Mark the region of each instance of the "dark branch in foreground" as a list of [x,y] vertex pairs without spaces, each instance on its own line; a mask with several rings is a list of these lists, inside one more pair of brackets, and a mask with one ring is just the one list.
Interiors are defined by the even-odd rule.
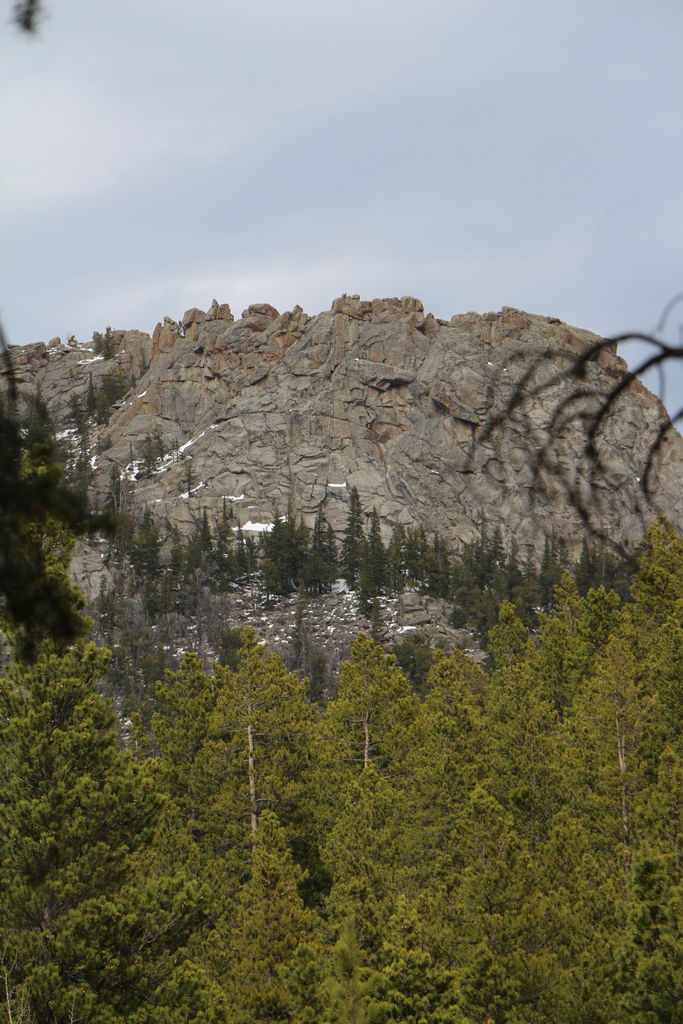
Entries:
[[[515,422],[527,432],[532,473],[532,494],[539,494],[547,490],[550,480],[561,488],[587,528],[599,539],[611,542],[595,525],[595,515],[599,505],[598,485],[610,477],[602,445],[608,421],[622,397],[641,376],[654,370],[658,372],[663,386],[666,367],[683,359],[683,344],[671,344],[650,333],[631,332],[600,340],[560,368],[555,368],[558,352],[550,345],[527,365],[500,411],[491,417],[474,443],[478,447],[487,442],[495,443],[502,429]],[[663,412],[661,423],[653,425],[653,432],[642,465],[639,485],[643,503],[637,510],[640,514],[653,503],[653,473],[666,441],[677,423],[683,419],[683,406],[671,417]],[[603,352],[629,340],[644,342],[651,346],[649,354],[632,370],[625,370],[605,388],[598,374],[590,372]],[[530,432],[524,413],[524,404],[548,395],[555,390],[558,396],[546,423],[536,432]],[[584,440],[574,469],[563,460],[565,442],[577,434]],[[658,325],[661,330],[674,305],[683,299],[682,293],[667,305]],[[528,358],[528,354],[520,352],[510,356],[517,363]]]
[[109,517],[92,512],[85,499],[64,482],[47,414],[26,418],[19,410],[23,397],[19,394],[11,356],[0,326],[0,510],[0,618],[4,630],[11,628],[18,654],[28,659],[33,658],[41,641],[48,637],[58,644],[67,645],[81,635],[87,623],[79,613],[80,600],[66,574],[66,558],[73,540],[82,534],[111,529]]
[[36,30],[42,7],[42,0],[21,0],[14,5],[14,20],[21,30],[27,32],[31,33]]

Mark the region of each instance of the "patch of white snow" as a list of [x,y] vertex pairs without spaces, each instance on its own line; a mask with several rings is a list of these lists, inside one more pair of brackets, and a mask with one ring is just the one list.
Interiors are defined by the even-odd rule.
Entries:
[[180,454],[184,453],[187,449],[202,437],[205,436],[206,431],[202,431],[197,437],[193,438],[186,442],[176,450],[176,454]]
[[[270,532],[273,530],[273,524],[267,524],[249,521],[248,521],[241,527],[242,532],[255,532],[253,533]],[[233,531],[236,532],[240,529],[240,527],[233,527]]]
[[182,500],[186,500],[193,494],[201,488],[206,486],[205,482],[200,482],[200,483],[188,491],[181,493],[180,497]]

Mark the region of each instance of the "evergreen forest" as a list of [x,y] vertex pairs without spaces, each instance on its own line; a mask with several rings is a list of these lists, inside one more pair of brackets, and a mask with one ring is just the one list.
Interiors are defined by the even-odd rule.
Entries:
[[[395,660],[365,633],[358,634],[333,695],[313,703],[306,680],[288,670],[249,627],[242,631],[235,656],[209,666],[193,653],[157,680],[152,717],[134,715],[126,731],[98,692],[112,656],[106,649],[54,633],[30,652],[15,642],[16,655],[0,681],[0,1021],[42,1024],[152,1022],[339,1024],[401,1021],[413,1024],[648,1024],[683,1021],[683,741],[682,737],[683,541],[665,519],[658,519],[644,537],[627,595],[600,584],[581,591],[574,574],[560,575],[550,604],[530,623],[505,599],[486,637],[491,664],[486,672],[461,652],[434,652],[419,695]],[[65,577],[70,544],[52,540],[45,562],[57,582]]]
[[[546,539],[541,559],[505,547],[499,530],[491,530],[483,513],[476,538],[468,543],[451,546],[438,534],[398,524],[384,542],[376,509],[363,508],[357,489],[351,488],[345,528],[338,543],[322,504],[310,529],[289,507],[284,515],[274,508],[271,528],[256,536],[242,531],[227,500],[216,522],[210,522],[205,510],[196,514],[194,527],[183,535],[175,527],[165,532],[148,507],[137,516],[129,511],[125,479],[114,472],[101,514],[112,517],[113,530],[99,546],[111,580],[91,609],[94,638],[113,652],[104,690],[115,697],[124,717],[138,710],[148,723],[155,708],[155,687],[167,669],[178,668],[177,649],[184,646],[209,659],[232,665],[239,642],[239,631],[225,626],[222,600],[227,596],[248,592],[254,605],[266,612],[294,594],[298,608],[286,649],[280,651],[288,668],[309,677],[311,693],[324,700],[335,692],[338,672],[328,653],[306,635],[305,611],[315,612],[315,600],[342,583],[354,594],[356,615],[376,641],[383,641],[385,603],[410,589],[446,602],[452,627],[473,629],[482,648],[487,649],[489,631],[497,622],[501,603],[508,600],[527,627],[537,631],[541,615],[552,609],[563,572],[571,572],[581,595],[602,585],[627,601],[636,560],[608,552],[602,545],[584,543],[579,559],[573,563],[562,540]],[[421,691],[433,653],[418,632],[405,635],[392,651],[416,688]]]

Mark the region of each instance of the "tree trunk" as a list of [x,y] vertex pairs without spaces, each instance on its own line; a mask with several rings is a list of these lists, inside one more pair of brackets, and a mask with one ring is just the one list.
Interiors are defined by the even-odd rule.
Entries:
[[253,727],[250,722],[247,727],[248,753],[248,775],[252,840],[255,836],[258,824],[257,798],[254,745]]
[[621,813],[624,836],[624,844],[627,850],[630,848],[630,827],[627,796],[627,780],[626,741],[625,730],[618,716],[615,722],[617,745],[617,752],[621,782],[620,788],[621,804]]
[[364,770],[368,768],[370,761],[370,740],[369,725],[370,713],[366,712],[363,721],[364,739],[363,766]]

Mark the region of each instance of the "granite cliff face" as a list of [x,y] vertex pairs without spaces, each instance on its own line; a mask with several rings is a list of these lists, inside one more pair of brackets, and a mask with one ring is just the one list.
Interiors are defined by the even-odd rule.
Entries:
[[[70,405],[115,372],[133,385],[89,438],[96,491],[105,495],[115,465],[129,482],[129,500],[137,507],[148,505],[161,524],[186,530],[207,511],[210,521],[220,515],[226,501],[238,525],[267,524],[290,508],[310,524],[321,501],[332,526],[340,532],[345,525],[350,489],[355,486],[368,513],[376,507],[386,536],[397,522],[437,530],[452,545],[474,538],[482,512],[508,543],[514,537],[522,552],[541,552],[546,534],[566,540],[576,555],[586,530],[557,477],[547,473],[533,484],[532,456],[546,441],[552,412],[576,384],[567,374],[574,358],[599,339],[553,319],[504,308],[500,313],[455,315],[450,321],[436,320],[414,297],[362,301],[356,296],[342,296],[327,311],[311,318],[299,307],[281,314],[268,304],[251,305],[236,321],[227,305],[214,302],[208,312],[191,308],[178,323],[167,316],[150,335],[137,331],[113,331],[107,357],[96,356],[88,344],[52,342],[13,350],[15,373],[22,389],[40,389],[66,445],[70,443]],[[597,484],[588,482],[582,434],[575,424],[558,438],[557,459],[579,487],[592,488],[594,525],[615,541],[628,545],[639,540],[645,520],[662,510],[680,527],[683,523],[683,440],[673,431],[667,439],[653,473],[652,502],[645,509],[639,481],[649,446],[667,414],[658,399],[634,381],[606,421],[600,444],[608,474]],[[545,353],[539,370],[559,380],[534,398],[531,380],[515,416],[484,442],[479,442],[489,418],[501,412],[530,365]],[[588,367],[586,391],[597,396],[625,372],[625,363],[608,347]],[[143,466],[144,444],[154,435],[158,458]]]

